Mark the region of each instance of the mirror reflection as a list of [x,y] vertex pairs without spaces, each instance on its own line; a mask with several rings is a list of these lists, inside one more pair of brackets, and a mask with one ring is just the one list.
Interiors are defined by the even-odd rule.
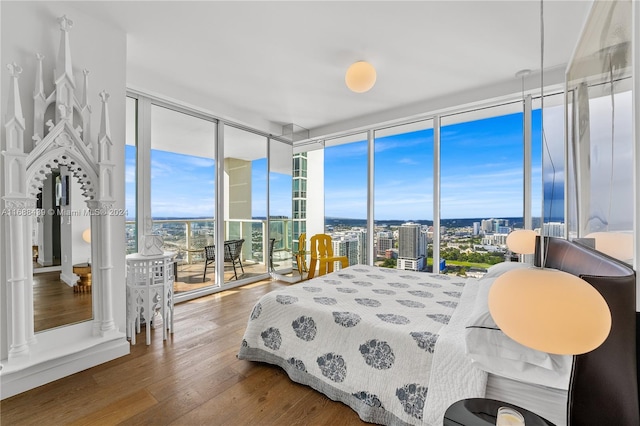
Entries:
[[567,74],[568,102],[568,114],[571,118],[569,161],[570,167],[569,222],[569,237],[589,239],[597,250],[631,264],[634,256],[633,249],[634,244],[633,221],[634,217],[633,158],[634,147],[632,113],[633,109],[632,82],[633,73],[631,57],[631,2],[595,4],[589,24],[594,28],[594,36],[581,40]]
[[33,217],[32,236],[33,271],[34,329],[36,333],[49,329],[92,319],[91,272],[91,245],[90,212],[86,205],[79,182],[64,165],[48,174],[37,200],[38,214]]

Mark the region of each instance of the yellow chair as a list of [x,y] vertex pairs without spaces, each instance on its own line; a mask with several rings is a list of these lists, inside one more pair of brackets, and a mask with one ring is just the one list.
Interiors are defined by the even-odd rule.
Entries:
[[318,264],[318,276],[321,276],[333,271],[334,266],[334,262],[340,261],[342,268],[348,267],[348,258],[345,256],[334,256],[332,246],[332,241],[330,236],[325,234],[318,234],[311,237],[311,258],[308,278],[310,279],[314,277],[316,272],[316,267]]
[[299,273],[301,277],[303,277],[303,273],[308,271],[306,261],[306,233],[302,233],[299,237],[298,242],[298,251],[295,256],[296,256],[296,261]]

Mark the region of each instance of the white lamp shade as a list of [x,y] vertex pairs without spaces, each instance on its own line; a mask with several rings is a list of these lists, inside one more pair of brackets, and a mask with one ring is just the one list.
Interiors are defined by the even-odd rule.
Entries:
[[85,229],[82,234],[82,239],[87,243],[91,243],[91,229],[89,228]]
[[347,70],[345,77],[345,82],[348,88],[354,92],[359,93],[367,92],[369,90],[375,85],[377,75],[375,68],[370,63],[363,61],[359,61],[352,64]]
[[490,291],[488,300],[490,312],[495,322],[506,335],[525,346],[548,353],[569,355],[586,353],[600,346],[608,336],[611,326],[611,316],[607,303],[598,291],[586,281],[568,273],[554,270],[532,268],[513,270],[505,273],[496,279]]
[[536,238],[537,234],[531,230],[517,230],[508,234],[506,241],[507,246],[509,250],[515,253],[522,254],[532,254],[535,252]]
[[616,259],[628,262],[631,262],[634,256],[634,237],[632,233],[618,232],[594,232],[586,235],[586,238],[593,238],[595,241],[595,249]]

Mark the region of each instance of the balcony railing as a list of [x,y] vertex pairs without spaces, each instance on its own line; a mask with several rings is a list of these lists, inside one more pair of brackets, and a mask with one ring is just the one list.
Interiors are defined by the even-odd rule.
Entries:
[[[245,238],[241,260],[263,264],[268,257],[269,245],[267,239],[267,226],[269,222],[271,229],[271,238],[275,238],[274,253],[291,253],[292,229],[292,220],[287,218],[279,218],[268,221],[263,219],[231,219],[225,222],[225,240]],[[177,261],[185,263],[203,262],[204,246],[215,245],[215,219],[172,219],[170,220],[153,220],[152,233],[163,237],[164,250],[177,252]],[[136,242],[135,221],[126,221],[127,254],[134,253],[136,249]]]

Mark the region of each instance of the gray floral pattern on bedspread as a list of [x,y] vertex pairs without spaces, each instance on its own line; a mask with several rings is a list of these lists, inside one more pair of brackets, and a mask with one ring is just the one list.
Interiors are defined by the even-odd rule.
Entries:
[[429,390],[430,368],[440,333],[455,312],[467,281],[463,279],[425,273],[415,273],[358,265],[304,283],[277,290],[262,297],[251,313],[238,357],[243,359],[270,362],[284,368],[292,379],[312,386],[334,399],[341,400],[355,409],[364,420],[386,424],[422,424],[425,404]]

